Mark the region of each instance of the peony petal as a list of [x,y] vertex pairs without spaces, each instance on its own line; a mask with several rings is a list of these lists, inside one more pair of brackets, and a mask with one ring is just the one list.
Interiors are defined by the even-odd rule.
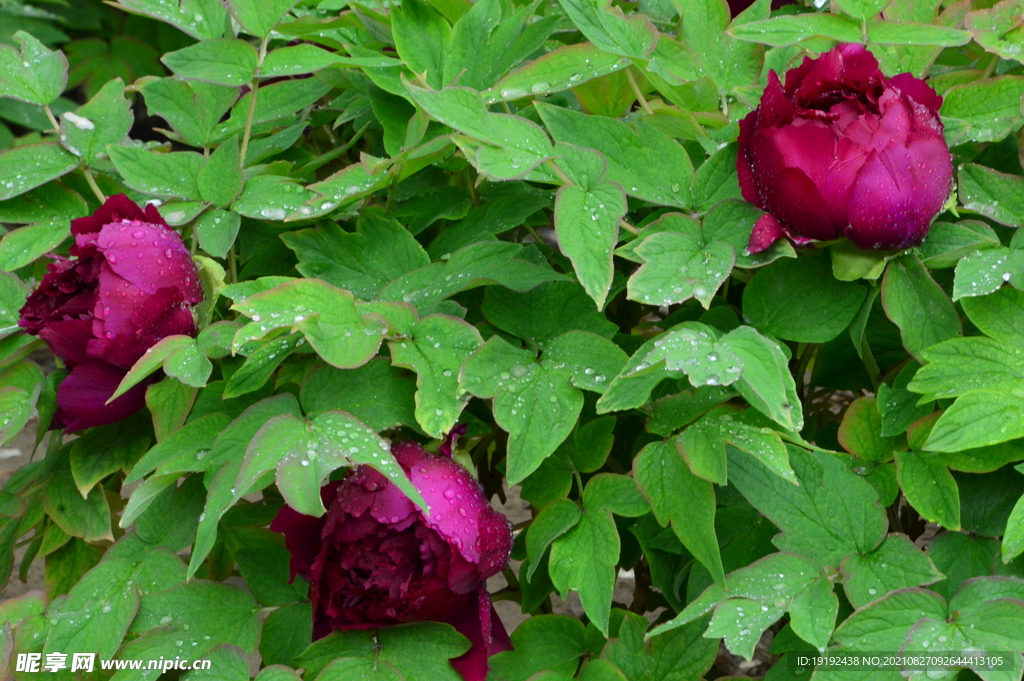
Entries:
[[737,159],[737,174],[742,196],[747,201],[763,209],[762,201],[753,172],[750,151],[750,141],[756,129],[759,112],[754,110],[739,122],[739,131]]
[[186,247],[177,232],[165,226],[136,220],[106,225],[102,228],[97,243],[111,269],[146,293],[153,294],[163,288],[177,289],[188,304],[196,304],[202,300],[202,289],[197,270]]
[[908,73],[897,75],[890,79],[890,84],[903,94],[910,97],[928,109],[934,114],[938,113],[944,99],[938,93],[924,81],[919,79]]
[[445,621],[451,625],[461,634],[470,640],[471,647],[465,654],[451,661],[452,665],[465,681],[485,681],[489,670],[488,656],[504,651],[512,649],[512,644],[505,629],[486,592],[482,590],[482,594]]
[[118,222],[136,220],[144,220],[166,225],[157,212],[157,220],[150,220],[148,215],[133,201],[123,194],[118,194],[108,198],[105,203],[90,216],[75,219],[71,221],[71,233],[76,236],[100,232],[105,225]]
[[749,240],[749,244],[747,249],[751,254],[755,254],[764,251],[780,239],[786,236],[785,231],[781,223],[771,213],[767,213],[759,218],[754,226]]
[[92,361],[86,351],[88,341],[93,340],[92,327],[92,321],[83,319],[76,319],[64,321],[49,322],[39,333],[40,338],[46,341],[53,353],[62,359],[67,366],[72,368],[79,364]]
[[[478,483],[469,471],[452,460],[425,452],[420,446],[413,443],[402,443],[392,448],[397,460],[408,472],[412,483],[423,496],[431,511],[426,522],[452,543],[465,558],[475,564],[480,564],[484,548],[481,541],[481,525],[495,521],[489,518],[492,513],[505,522],[504,517],[492,509],[484,496]],[[511,547],[511,531],[507,529],[507,543]],[[490,542],[498,541],[492,538]]]
[[61,383],[57,392],[57,403],[66,426],[66,433],[72,433],[87,428],[115,422],[130,416],[145,406],[145,396],[146,384],[138,385],[107,405],[106,401],[110,398],[127,372],[104,363],[89,362],[77,365]]
[[[283,506],[270,525],[270,530],[284,534],[285,544],[291,555],[290,565],[291,581],[298,575],[310,580],[315,580],[312,570],[313,563],[322,548],[321,533],[325,520],[302,514],[287,506]],[[322,497],[325,490],[333,491],[338,483],[330,483],[321,490]],[[324,502],[330,504],[329,499]]]

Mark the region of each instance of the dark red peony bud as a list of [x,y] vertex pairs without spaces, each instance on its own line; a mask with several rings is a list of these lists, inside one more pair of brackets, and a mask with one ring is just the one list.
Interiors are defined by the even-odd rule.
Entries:
[[512,647],[485,589],[485,580],[507,566],[512,544],[511,528],[505,517],[491,508],[471,473],[447,457],[431,454],[415,443],[400,443],[391,450],[430,508],[429,518],[376,470],[363,465],[342,481],[327,484],[320,493],[328,513],[319,519],[301,514],[288,507],[282,508],[270,529],[283,533],[290,553],[293,578],[297,573],[311,582],[315,638],[321,638],[333,630],[360,629],[429,620],[449,623],[472,642],[471,650],[451,663],[467,681],[483,681],[488,673],[488,656]]
[[861,45],[844,44],[787,72],[785,88],[772,70],[759,107],[740,122],[738,169],[740,187],[746,200],[769,212],[756,223],[749,244],[750,252],[762,251],[784,235],[798,243],[847,237],[861,248],[881,250],[908,248],[921,242],[951,190],[952,164],[939,114],[942,98],[924,82],[906,73],[888,79],[880,72],[876,58]]
[[144,385],[137,386],[110,404],[105,404],[132,365],[154,344],[168,335],[197,333],[191,307],[202,300],[202,286],[195,266],[181,237],[165,223],[154,205],[142,208],[123,195],[112,196],[91,216],[72,220],[71,231],[75,241],[70,250],[71,259],[55,256],[37,290],[32,293],[21,310],[19,324],[30,333],[41,336],[72,372],[59,386],[53,425],[71,432],[124,419],[144,406]]

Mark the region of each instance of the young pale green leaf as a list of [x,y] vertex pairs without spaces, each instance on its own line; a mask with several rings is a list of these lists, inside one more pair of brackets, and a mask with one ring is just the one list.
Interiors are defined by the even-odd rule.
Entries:
[[49,50],[38,40],[29,33],[18,29],[11,38],[18,46],[19,50],[8,44],[0,45],[0,97],[9,97],[32,104],[47,105],[54,101],[66,88],[68,77],[68,62],[62,52]]
[[997,290],[1006,282],[1018,288],[1024,286],[1024,250],[1014,250],[1003,246],[990,249],[972,252],[957,263],[953,291],[953,301],[976,296],[985,296]]
[[637,59],[646,59],[654,49],[658,38],[658,31],[650,20],[642,14],[634,14],[626,17],[620,7],[612,7],[610,1],[602,0],[568,0],[561,5],[566,13],[578,29],[597,47],[607,52]]
[[725,584],[725,577],[714,523],[716,506],[714,487],[711,483],[694,475],[671,443],[664,441],[648,444],[633,461],[633,474],[637,485],[644,493],[658,522],[665,526],[671,525],[674,532],[683,544],[708,570],[718,584]]
[[806,39],[821,37],[845,43],[856,43],[862,41],[861,24],[849,18],[829,13],[811,13],[809,14],[778,16],[770,19],[731,26],[727,33],[739,39],[766,44],[775,47],[794,45]]
[[183,152],[159,153],[135,147],[109,146],[108,150],[111,160],[128,186],[145,194],[174,197],[197,200],[201,197],[196,179],[205,162],[204,156],[194,152]]
[[620,121],[600,116],[591,116],[538,102],[535,106],[545,125],[557,141],[600,150],[607,160],[606,180],[620,184],[625,194],[658,204],[687,208],[691,202],[688,190],[693,172],[688,153],[677,143],[648,124],[640,123],[634,128]]
[[192,80],[198,80],[216,85],[233,86],[240,86],[251,82],[256,71],[258,59],[257,50],[246,41],[235,39],[220,38],[203,41],[182,49],[165,54],[160,60],[178,76]]
[[[965,127],[965,139],[981,142],[1000,140],[1021,125],[1020,101],[1024,91],[1024,77],[1014,76],[1000,76],[956,85],[945,92],[941,112],[942,116]],[[995,207],[986,207],[990,212]]]
[[609,473],[601,473],[589,479],[583,494],[583,500],[585,508],[609,510],[616,515],[633,518],[645,515],[651,510],[649,503],[638,488],[634,480],[626,476]]
[[105,156],[107,145],[120,143],[125,139],[134,121],[130,103],[124,96],[125,84],[118,78],[107,83],[93,98],[73,112],[66,112],[61,115],[60,138],[63,145],[74,154],[83,158],[87,165],[95,162],[97,158]]
[[[760,75],[764,59],[764,48],[754,43],[745,42],[727,34],[726,29],[730,23],[730,8],[727,3],[716,0],[677,0],[674,4],[681,12],[683,18],[681,38],[693,54],[696,62],[696,75],[710,78],[722,94],[738,86],[747,86],[756,81]],[[740,26],[751,21],[768,19],[769,7],[762,2],[753,6],[735,19],[734,26]]]
[[867,291],[861,284],[836,281],[827,258],[819,257],[779,261],[759,271],[743,291],[743,311],[745,319],[758,330],[783,339],[812,343],[826,342],[836,337],[850,325],[860,308]]
[[[191,466],[186,465],[185,470],[205,470],[206,464],[201,462],[205,455],[195,456],[201,452],[209,452],[219,434],[231,421],[230,417],[220,411],[196,418],[167,436],[151,449],[137,462],[126,478],[127,483],[139,481],[146,475],[169,462],[179,463],[190,460]],[[175,470],[182,470],[182,466],[178,465]]]
[[201,214],[194,224],[194,229],[203,250],[215,257],[222,258],[226,257],[237,236],[240,227],[241,217],[238,213],[217,209],[211,209]]
[[768,428],[755,426],[743,421],[744,415],[734,415],[727,413],[712,412],[685,430],[675,440],[676,446],[695,475],[718,484],[726,484],[726,443],[754,457],[763,464],[773,473],[794,484],[798,484],[796,476],[790,466],[787,448],[777,433]]
[[936,423],[924,447],[926,451],[952,452],[1004,442],[1024,436],[1024,397],[994,390],[974,390],[964,394],[949,408],[942,415]]
[[371,210],[361,211],[355,233],[350,233],[331,223],[326,223],[315,229],[300,230],[282,235],[282,241],[295,252],[299,259],[298,270],[305,276],[318,278],[351,291],[361,299],[372,300],[385,285],[407,273],[430,264],[430,259],[413,237],[398,221],[384,217],[381,213]]
[[962,335],[962,326],[954,305],[944,291],[931,277],[915,255],[905,255],[889,262],[882,286],[882,303],[888,317],[899,327],[904,346],[912,355],[919,356],[925,349],[942,341]]
[[866,480],[852,472],[844,463],[832,455],[808,452],[789,446],[789,460],[800,483],[798,487],[777,476],[769,475],[762,465],[750,457],[729,455],[729,481],[760,511],[783,531],[772,542],[781,549],[805,556],[819,565],[838,566],[843,558],[851,553],[866,553],[874,550],[885,537],[888,523],[875,491]]
[[[328,214],[335,209],[353,202],[387,186],[391,177],[386,173],[371,175],[362,163],[356,163],[341,170],[322,181],[308,186],[306,190],[320,195],[309,194],[305,199],[305,203],[296,207],[293,213],[286,216],[289,221],[306,220]],[[274,219],[278,219],[275,214]]]
[[620,186],[612,182],[604,181],[585,189],[574,185],[566,185],[559,189],[555,204],[554,221],[559,244],[563,252],[572,262],[578,278],[599,309],[603,309],[613,276],[612,252],[618,240],[618,225],[627,208],[625,197]]
[[262,175],[247,180],[241,193],[234,201],[231,207],[232,211],[248,218],[276,221],[283,221],[303,208],[305,204],[316,196],[315,192],[306,188],[291,178],[277,175]]
[[845,450],[858,458],[878,463],[890,461],[897,447],[899,438],[882,436],[883,421],[876,400],[870,397],[860,397],[850,404],[844,415],[838,431],[838,440]]
[[55,143],[40,143],[20,146],[0,152],[0,202],[19,195],[64,175],[76,168],[81,160]]
[[1024,49],[1020,34],[1014,30],[1021,8],[1019,1],[1015,0],[1008,2],[1000,2],[988,9],[981,9],[968,13],[965,21],[966,27],[971,33],[976,41],[988,52],[996,54],[1005,59],[1015,59]]
[[209,157],[199,172],[196,180],[200,194],[205,201],[223,208],[227,207],[241,192],[245,181],[242,172],[238,136],[233,136],[219,146]]
[[287,328],[301,332],[317,353],[330,364],[339,368],[351,368],[362,365],[375,355],[380,345],[386,326],[376,321],[365,322],[356,307],[353,294],[316,279],[298,279],[281,284],[268,291],[249,296],[232,307],[251,318],[251,322],[238,331],[234,340],[234,347],[265,337],[272,329]]
[[187,385],[198,388],[205,386],[212,372],[213,367],[205,352],[196,343],[192,342],[168,355],[163,364],[164,371],[169,376],[177,379]]
[[34,261],[41,256],[52,251],[70,235],[66,220],[50,223],[27,225],[11,231],[0,240],[0,270],[8,272],[18,269]]
[[581,84],[617,72],[629,65],[628,59],[605,51],[588,42],[561,46],[539,58],[528,62],[519,69],[509,74],[488,90],[482,93],[488,103],[514,100],[530,95],[540,95],[564,91]]
[[549,563],[549,573],[553,583],[564,599],[572,589],[579,594],[584,610],[595,625],[603,634],[607,634],[616,573],[615,566],[618,559],[620,542],[611,511],[585,507],[578,522],[570,529],[552,542]]
[[137,361],[125,376],[109,399],[108,403],[119,397],[156,371],[162,367],[164,362],[169,356],[190,346],[194,346],[194,339],[188,336],[179,335],[165,337],[146,351],[144,355]]
[[406,338],[389,343],[394,365],[411,369],[417,372],[416,419],[425,432],[434,437],[444,437],[454,426],[468,399],[459,388],[459,371],[466,359],[482,345],[483,341],[476,328],[459,319],[443,315],[432,315],[416,321]]
[[960,497],[956,483],[946,466],[931,459],[930,455],[910,451],[908,452],[896,452],[897,479],[906,499],[921,516],[928,521],[938,523],[941,527],[955,531],[960,529]]
[[284,16],[296,4],[296,0],[228,0],[226,4],[231,14],[246,31],[257,38],[264,38],[279,24]]
[[868,42],[883,45],[912,45],[953,47],[967,44],[971,39],[971,33],[951,27],[916,22],[888,21],[878,21],[868,26]]
[[1020,357],[1019,348],[983,337],[968,337],[948,340],[930,348],[921,355],[928,363],[916,373],[908,388],[914,392],[933,398],[957,397],[971,390],[984,389],[1003,391],[1010,393],[1024,390],[1024,358]]
[[865,21],[879,14],[887,5],[891,4],[892,0],[836,0],[835,5],[844,13],[851,16],[860,21]]
[[669,305],[683,302],[692,297],[697,299],[706,309],[710,307],[711,300],[731,271],[735,258],[735,252],[731,245],[720,242],[706,244],[700,235],[678,231],[664,231],[648,236],[634,251],[645,262],[630,279],[628,285],[628,298],[651,305]]
[[894,590],[931,584],[943,578],[926,553],[914,546],[908,537],[902,534],[890,534],[877,549],[865,555],[851,554],[842,561],[841,571],[845,576],[843,584],[846,595],[855,608],[860,608]]
[[548,367],[555,370],[568,372],[572,385],[578,388],[603,394],[606,389],[607,378],[618,373],[626,363],[627,357],[619,347],[607,339],[587,331],[571,330],[543,344],[542,362]]
[[[826,644],[838,610],[838,600],[832,592],[822,593],[814,587],[819,580],[829,581],[819,575],[819,570],[815,564],[800,556],[776,552],[728,575],[728,590],[717,584],[709,587],[672,620],[655,628],[649,635],[660,635],[694,620],[715,609],[716,613],[708,630],[707,635],[726,638],[727,644],[734,653],[749,657],[762,632],[789,610],[794,627],[806,633],[813,633],[816,640],[823,638]],[[819,606],[825,606],[826,613],[832,613],[830,618],[807,608],[799,596],[810,589],[824,601]],[[754,616],[740,616],[740,609]]]

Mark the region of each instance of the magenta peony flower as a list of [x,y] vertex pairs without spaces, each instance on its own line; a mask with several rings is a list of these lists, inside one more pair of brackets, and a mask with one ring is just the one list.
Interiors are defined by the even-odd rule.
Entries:
[[951,190],[952,164],[939,114],[942,99],[924,82],[906,73],[888,79],[880,72],[876,58],[861,45],[844,44],[787,72],[785,88],[772,70],[759,107],[741,121],[737,167],[743,198],[769,212],[756,223],[748,245],[751,252],[761,252],[784,235],[798,243],[846,237],[864,249],[900,249],[920,244]]
[[471,472],[447,457],[431,454],[415,443],[396,444],[392,452],[430,508],[429,518],[379,472],[363,465],[342,481],[329,483],[321,491],[327,514],[319,519],[301,514],[288,507],[282,508],[270,528],[284,534],[291,557],[292,577],[298,574],[311,582],[315,639],[336,630],[361,629],[428,620],[448,622],[472,642],[471,650],[451,663],[467,681],[484,681],[488,670],[488,656],[512,647],[487,593],[484,581],[507,566],[512,544],[511,528],[504,516],[491,508]]
[[202,301],[202,289],[197,270],[181,237],[166,224],[152,204],[143,210],[124,195],[111,196],[93,215],[71,221],[71,232],[76,242],[70,248],[71,259],[55,256],[39,286],[21,309],[19,325],[30,333],[39,335],[72,371],[59,386],[53,425],[73,432],[126,418],[144,406],[145,385],[138,385],[107,406],[106,402],[132,365],[153,345],[166,336],[178,334],[195,335],[197,329],[190,307]]

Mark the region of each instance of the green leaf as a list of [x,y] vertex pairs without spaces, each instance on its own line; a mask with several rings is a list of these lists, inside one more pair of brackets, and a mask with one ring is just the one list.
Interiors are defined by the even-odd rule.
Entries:
[[70,466],[63,457],[49,484],[45,486],[42,495],[43,507],[52,520],[68,535],[81,538],[88,542],[93,542],[105,539],[112,540],[110,508],[103,489],[100,485],[92,489],[85,499],[77,489]]
[[392,32],[398,54],[416,74],[425,74],[426,81],[429,86],[436,89],[444,86],[443,77],[451,42],[451,28],[447,21],[430,5],[420,0],[411,0],[403,3],[401,9],[392,13]]
[[300,230],[283,234],[282,239],[296,254],[299,260],[298,269],[304,276],[320,278],[336,286],[349,290],[361,299],[372,300],[384,286],[405,274],[430,263],[430,259],[415,239],[398,221],[384,217],[379,211],[365,210],[360,213],[355,233],[350,233],[329,222],[315,229]]
[[[737,177],[737,147],[735,143],[731,143],[714,154],[695,171],[691,181],[692,202],[697,210],[707,211],[723,200],[742,198]],[[749,232],[745,238],[749,240]]]
[[[751,406],[788,430],[799,431],[803,426],[803,416],[794,379],[788,369],[788,359],[777,342],[760,334],[751,327],[741,326],[731,331],[723,337],[722,342],[742,364],[743,368],[735,387]],[[730,366],[724,372],[730,373]]]
[[260,68],[259,78],[273,78],[311,73],[332,66],[363,67],[367,68],[397,66],[402,65],[399,60],[383,56],[375,58],[358,58],[346,57],[310,44],[301,44],[293,46],[279,48],[269,52]]
[[78,193],[66,188],[61,182],[44,185],[0,204],[0,220],[16,224],[31,223],[51,223],[84,216],[90,212],[88,206]]
[[513,631],[511,637],[514,650],[502,652],[490,658],[491,673],[503,681],[524,681],[543,669],[573,675],[579,666],[579,658],[588,653],[587,642],[584,625],[576,618],[566,615],[541,615],[529,618]]
[[766,44],[775,47],[794,45],[808,38],[822,37],[845,43],[859,43],[862,37],[861,24],[847,17],[829,13],[811,13],[798,15],[788,15],[731,26],[727,33],[739,39]]
[[833,339],[849,326],[858,312],[866,294],[865,288],[859,284],[836,281],[826,257],[779,261],[759,271],[743,291],[743,310],[746,320],[760,331],[788,340],[811,343],[822,343]]
[[936,423],[924,447],[927,451],[952,452],[1004,442],[1024,436],[1024,397],[991,390],[974,390],[964,394],[949,408],[942,415]]
[[[568,372],[535,361],[533,353],[513,347],[496,335],[466,360],[459,381],[471,393],[484,399],[494,397],[493,410],[496,423],[509,433],[507,474],[508,480],[518,483],[538,467],[572,431],[583,405],[583,394],[571,385]],[[531,425],[541,418],[546,426],[540,429]]]
[[481,310],[487,320],[496,327],[525,340],[534,340],[541,343],[570,330],[584,330],[606,337],[612,337],[618,328],[596,309],[593,302],[577,282],[553,282],[540,285],[527,292],[519,293],[503,287],[487,287]]
[[[409,678],[421,678],[425,681],[457,681],[462,678],[447,661],[460,656],[469,648],[469,642],[449,625],[437,622],[421,622],[382,628],[375,631],[353,631],[337,632],[323,642],[325,665],[315,676],[323,681],[344,681],[357,678],[369,681],[396,681]],[[301,658],[303,666],[307,666],[308,650]]]
[[583,494],[584,505],[588,508],[609,510],[616,515],[633,518],[645,515],[651,510],[649,504],[638,488],[636,483],[629,477],[607,473],[601,473],[589,479]]
[[729,481],[760,511],[783,531],[772,542],[781,549],[806,556],[820,565],[838,566],[843,558],[851,553],[869,553],[884,539],[888,525],[884,510],[877,501],[877,493],[866,480],[850,471],[838,458],[826,454],[812,453],[789,447],[790,462],[801,485],[795,486],[774,475],[767,475],[762,465],[749,457],[729,456]]
[[[784,239],[778,241],[766,250],[756,254],[750,254],[747,248],[752,228],[763,212],[745,201],[726,199],[716,203],[712,209],[705,214],[702,224],[703,235],[707,242],[723,242],[732,246],[735,253],[735,263],[737,267],[748,268],[761,267],[781,258],[795,258],[796,254],[790,242]],[[705,164],[712,163],[710,158]]]
[[985,335],[1007,344],[1020,343],[1024,336],[1024,298],[1024,292],[1008,288],[1004,288],[984,297],[970,297],[962,300],[961,305],[969,318]]
[[61,547],[46,556],[44,576],[47,598],[53,599],[70,591],[82,577],[86,573],[99,562],[102,550],[78,538],[73,538]]
[[1019,14],[1020,8],[1019,2],[1012,1],[997,3],[989,9],[982,9],[969,12],[966,18],[966,28],[971,31],[976,41],[988,52],[996,54],[1005,59],[1015,59],[1022,49],[1020,33],[1016,31],[1016,18]]
[[598,309],[603,309],[613,278],[612,252],[618,240],[618,225],[627,208],[625,197],[621,188],[613,182],[603,181],[586,188],[573,185],[566,185],[560,188],[556,197],[554,219],[559,244],[562,251],[572,262],[577,275],[584,288],[597,305]]
[[348,412],[378,432],[402,425],[412,425],[416,423],[413,400],[413,382],[408,374],[391,366],[385,358],[377,358],[356,369],[341,370],[328,366],[322,366],[312,372],[302,384],[301,399],[305,412],[311,415],[330,410],[340,410]]
[[238,487],[243,493],[265,472],[276,469],[278,486],[288,505],[302,513],[319,517],[325,512],[320,496],[320,489],[329,474],[341,467],[363,464],[370,465],[390,480],[415,503],[422,508],[425,503],[390,453],[390,445],[367,426],[349,414],[339,411],[329,411],[317,415],[309,422],[288,414],[272,418],[256,433],[247,451],[245,461],[238,475]]
[[[998,236],[991,227],[981,221],[967,220],[957,223],[936,222],[932,225],[924,241],[918,248],[918,253],[926,267],[933,269],[953,267],[965,256],[976,250],[996,248],[1001,245]],[[961,171],[959,191],[962,200],[964,198],[964,175]]]
[[253,79],[257,66],[258,55],[256,49],[246,41],[236,39],[218,38],[203,41],[182,49],[165,54],[160,60],[179,77],[207,82],[216,85],[237,86],[247,84]]
[[72,474],[79,492],[84,499],[99,481],[118,470],[128,472],[134,464],[150,447],[151,439],[147,433],[138,430],[136,425],[125,420],[90,430],[71,444],[70,455],[70,463]]
[[179,335],[165,337],[152,346],[136,362],[121,381],[117,388],[107,402],[113,401],[138,384],[163,366],[166,359],[176,353],[190,347],[195,347],[195,340],[189,336]]
[[[210,449],[217,436],[231,420],[225,413],[217,412],[193,419],[179,429],[171,433],[152,448],[137,462],[126,478],[128,484],[141,480],[144,476],[153,471],[169,460],[191,457],[201,451]],[[200,470],[206,469],[204,465]]]
[[915,452],[896,452],[897,478],[907,500],[920,515],[928,521],[938,523],[941,527],[953,530],[960,530],[960,497],[956,483],[946,466],[938,462],[929,460],[928,455]]
[[377,297],[381,300],[405,302],[416,306],[421,314],[427,314],[441,301],[461,291],[488,284],[497,284],[521,292],[529,290],[540,284],[551,281],[566,281],[568,277],[549,268],[540,266],[518,256],[522,253],[522,246],[514,243],[495,241],[482,241],[465,247],[456,252],[446,261],[433,263],[404,275],[382,289]]
[[55,143],[39,143],[20,146],[0,152],[0,202],[24,193],[49,181],[62,176],[75,169],[80,163],[78,158]]
[[790,466],[786,447],[777,433],[768,428],[758,427],[742,421],[747,415],[736,416],[720,412],[712,412],[685,430],[675,441],[678,449],[695,475],[723,486],[727,481],[727,444],[751,455],[763,463],[771,472],[792,483],[797,484],[795,475]]
[[[719,1],[708,2],[704,0],[679,0],[675,5],[681,12],[683,19],[681,38],[694,55],[697,69],[697,77],[706,76],[714,82],[720,92],[725,93],[738,86],[748,86],[756,81],[760,75],[764,59],[764,50],[760,46],[739,40],[725,32],[730,23],[730,9],[727,4]],[[755,6],[736,19],[737,26],[756,18],[767,19],[769,14],[764,4]]]
[[579,594],[584,610],[595,625],[603,634],[607,634],[620,544],[618,533],[610,511],[585,507],[578,522],[567,532],[552,542],[549,569],[552,582],[564,599],[573,589]]
[[931,584],[943,578],[926,553],[915,547],[908,537],[902,534],[890,534],[875,550],[865,555],[851,554],[842,561],[841,571],[846,577],[843,584],[846,595],[855,608],[860,608],[894,590]]
[[908,388],[931,398],[957,397],[971,390],[984,389],[1011,392],[1024,389],[1024,359],[1013,345],[1008,345],[985,337],[954,338],[930,348],[921,355],[928,363],[916,373]]
[[459,319],[443,315],[432,315],[416,321],[406,338],[389,343],[394,365],[411,369],[417,372],[416,419],[425,432],[434,437],[444,437],[454,426],[468,399],[459,388],[459,371],[466,359],[484,343],[476,328]]
[[239,194],[242,190],[244,182],[240,160],[238,136],[233,136],[219,146],[208,158],[197,176],[197,185],[203,200],[223,208],[228,206]]
[[657,30],[648,18],[642,14],[636,14],[626,17],[621,9],[604,0],[567,0],[562,7],[573,23],[594,45],[605,51],[631,58],[644,59],[652,52],[657,42],[658,34]]
[[61,142],[68,150],[84,159],[87,165],[106,155],[107,145],[120,143],[125,139],[134,121],[130,103],[124,96],[125,85],[119,78],[109,82],[91,99],[73,112],[61,113],[60,134]]
[[882,435],[883,423],[876,400],[869,397],[860,397],[850,404],[839,427],[838,440],[845,450],[858,458],[878,463],[890,461],[898,445],[899,437],[886,437]]
[[[14,274],[0,274],[0,303],[2,311],[0,315],[0,334],[5,336],[18,329],[18,312],[26,300],[27,292],[24,285]],[[18,386],[27,389],[27,386]]]
[[851,615],[834,633],[834,640],[841,650],[865,650],[872,649],[897,651],[903,649],[907,632],[922,618],[945,620],[947,613],[946,606],[939,594],[923,589],[907,589],[889,593]]
[[[981,142],[995,141],[1003,138],[1010,132],[1020,127],[1020,101],[1024,91],[1024,78],[1017,76],[1002,76],[994,78],[977,80],[954,86],[945,92],[941,112],[943,118],[953,119],[966,127],[966,139]],[[968,174],[973,174],[973,169]]]
[[[273,612],[263,621],[259,651],[264,664],[267,665],[258,677],[262,681],[271,681],[262,675],[275,665],[298,666],[296,659],[310,644],[312,637],[312,615],[310,602],[286,604]],[[297,679],[289,679],[286,681],[297,681]]]
[[961,322],[952,302],[941,288],[932,278],[916,256],[906,255],[890,262],[882,286],[882,303],[887,315],[900,329],[904,347],[914,356],[919,357],[922,351],[935,344],[962,334]]
[[49,50],[38,40],[30,34],[20,30],[15,32],[12,39],[19,46],[18,50],[9,44],[0,45],[0,97],[10,97],[33,104],[47,105],[54,101],[64,90],[67,84],[68,61],[62,52]]
[[967,44],[972,39],[969,32],[949,27],[917,22],[885,20],[876,22],[868,26],[868,41],[873,44],[892,45],[912,45],[953,47]]
[[842,12],[851,16],[861,21],[865,21],[879,14],[887,5],[891,4],[892,0],[837,0],[835,4]]
[[532,579],[536,569],[540,564],[545,552],[554,540],[563,535],[579,522],[582,513],[580,507],[576,503],[563,498],[546,505],[530,524],[526,539],[526,545],[530,566],[527,573],[527,578]]
[[147,82],[141,89],[148,110],[166,120],[185,143],[197,147],[208,145],[214,138],[214,132],[225,112],[231,107],[238,95],[238,89],[213,85],[197,81],[185,81],[175,78],[163,78]]
[[192,152],[174,152],[161,154],[136,147],[109,146],[108,152],[114,165],[128,186],[145,194],[161,196],[178,197],[191,200],[200,200],[200,194],[196,179],[205,162],[202,155]]
[[286,13],[296,4],[296,0],[228,0],[227,5],[232,15],[247,32],[258,38],[262,38],[269,34],[272,29],[279,24]]
[[64,221],[46,224],[27,225],[11,231],[0,242],[0,270],[11,272],[33,262],[41,256],[52,251],[69,236],[68,224]]
[[663,526],[671,525],[674,532],[683,544],[709,571],[717,583],[724,584],[725,578],[714,525],[715,511],[715,492],[712,483],[694,476],[673,445],[665,441],[648,444],[633,461],[633,472],[636,483],[650,503],[654,515]]
[[789,610],[794,631],[821,649],[826,646],[838,612],[838,601],[827,578],[819,576],[817,566],[800,556],[776,552],[728,575],[728,590],[717,584],[709,587],[672,620],[655,628],[650,635],[659,635],[695,620],[713,609],[715,613],[705,635],[709,637],[724,637],[726,644],[733,653],[750,658],[762,632]]
[[975,251],[965,257],[957,264],[953,292],[953,300],[959,300],[975,296],[984,296],[997,290],[1005,283],[1010,283],[1018,288],[1024,285],[1024,250],[1014,250],[998,247],[982,251]]
[[300,279],[281,284],[270,290],[240,299],[231,307],[251,318],[252,322],[240,329],[234,339],[234,346],[262,338],[273,329],[282,327],[302,332],[315,351],[328,363],[339,368],[352,368],[364,364],[375,355],[380,345],[385,327],[377,321],[366,322],[358,312],[352,294],[317,279]]
[[543,103],[535,103],[536,110],[556,141],[599,150],[608,160],[604,180],[619,183],[626,194],[657,204],[686,208],[691,204],[689,185],[693,171],[689,156],[679,144],[651,126],[640,122],[634,127],[615,119],[587,115]]
[[279,606],[298,601],[306,601],[309,585],[305,580],[297,579],[291,584],[289,567],[290,553],[283,547],[248,548],[238,552],[235,556],[241,574],[250,590],[259,603],[265,606]]
[[1024,179],[1018,175],[1011,175],[971,163],[966,163],[959,168],[956,191],[965,207],[978,212],[985,216],[1003,224],[1016,225],[1024,221],[1024,200],[1020,197],[1024,188]]
[[194,223],[194,229],[203,250],[215,257],[224,258],[234,243],[240,227],[241,218],[239,214],[218,209],[211,209],[203,213]]
[[[694,296],[707,309],[718,289],[731,272],[736,254],[731,245],[720,242],[707,243],[701,234],[673,229],[655,233],[646,237],[634,251],[645,264],[633,274],[628,283],[628,298],[650,305],[667,305],[680,303]],[[672,218],[672,213],[657,221],[663,223]],[[676,220],[684,225],[693,224],[688,221]]]
[[198,40],[219,38],[230,29],[228,13],[223,2],[219,0],[183,0],[179,3],[167,2],[163,0],[119,0],[118,7],[132,13],[144,15],[170,24]]
[[501,79],[498,83],[483,93],[488,103],[519,99],[528,95],[540,95],[564,91],[588,81],[617,72],[628,65],[628,60],[603,50],[590,43],[581,43],[561,46],[542,56],[526,63],[520,68]]

